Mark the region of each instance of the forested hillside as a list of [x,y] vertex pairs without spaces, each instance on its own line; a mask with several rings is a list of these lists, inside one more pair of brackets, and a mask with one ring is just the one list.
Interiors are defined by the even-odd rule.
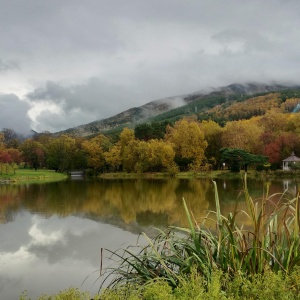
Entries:
[[[300,89],[291,89],[274,92],[267,92],[253,95],[233,94],[227,96],[214,94],[189,101],[187,105],[174,109],[150,119],[143,123],[131,124],[115,131],[105,131],[87,138],[72,134],[53,135],[49,133],[37,134],[31,138],[22,141],[11,129],[3,129],[0,135],[0,174],[11,174],[18,167],[46,168],[63,172],[76,169],[90,170],[91,173],[104,172],[167,172],[174,174],[179,171],[193,170],[194,171],[224,168],[236,171],[250,167],[259,170],[281,168],[283,158],[290,156],[292,152],[300,156],[300,96]],[[292,164],[292,169],[300,168],[299,164]]]
[[225,122],[229,121],[245,119],[249,119],[254,116],[262,116],[268,111],[275,109],[282,112],[293,112],[299,102],[300,94],[300,90],[290,90],[274,93],[267,93],[267,94],[249,98],[250,99],[239,99],[236,101],[232,101],[215,106],[207,111],[199,114],[199,119],[211,119],[216,121],[221,124],[225,124]]
[[[226,103],[228,106],[236,101],[243,101],[248,98],[259,94],[263,95],[272,92],[290,90],[287,86],[275,84],[268,85],[264,84],[249,83],[247,84],[233,84],[219,88],[211,88],[205,91],[201,91],[186,95],[165,98],[149,102],[139,107],[134,107],[106,119],[99,120],[62,131],[56,134],[70,134],[85,137],[95,135],[100,133],[111,134],[115,133],[118,135],[124,127],[134,128],[135,125],[147,122],[173,122],[187,116],[194,114],[204,113],[209,109],[221,104]],[[293,88],[300,88],[298,85]]]

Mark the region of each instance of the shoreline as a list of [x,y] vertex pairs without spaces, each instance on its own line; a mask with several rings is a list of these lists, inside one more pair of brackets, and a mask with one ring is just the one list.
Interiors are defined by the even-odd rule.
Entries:
[[[114,173],[102,173],[97,175],[98,178],[105,179],[164,179],[171,178],[186,179],[199,178],[222,179],[237,179],[244,178],[246,172],[242,171],[238,173],[234,173],[227,170],[217,170],[213,171],[205,171],[195,172],[191,171],[185,172],[180,172],[173,175],[168,173],[159,172],[137,173],[118,172]],[[247,178],[256,179],[264,179],[287,178],[293,178],[300,177],[300,171],[293,171],[291,172],[279,170],[273,171],[264,171],[248,170],[247,174]]]

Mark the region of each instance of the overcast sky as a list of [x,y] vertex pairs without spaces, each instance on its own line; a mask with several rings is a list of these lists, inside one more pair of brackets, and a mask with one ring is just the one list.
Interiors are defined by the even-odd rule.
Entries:
[[25,132],[31,128],[39,132],[48,131],[54,132],[97,120],[109,117],[131,107],[139,106],[156,99],[195,92],[210,87],[217,87],[250,81],[269,83],[273,81],[300,83],[300,0],[253,0],[249,1],[233,0],[116,0],[0,0],[0,129],[6,127]]

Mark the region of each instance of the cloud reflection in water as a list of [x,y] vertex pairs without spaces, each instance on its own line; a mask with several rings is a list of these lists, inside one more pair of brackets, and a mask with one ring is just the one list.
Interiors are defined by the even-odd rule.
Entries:
[[4,243],[0,245],[0,299],[18,299],[23,290],[27,290],[29,296],[34,298],[44,293],[53,293],[71,286],[80,287],[86,276],[91,275],[81,288],[89,290],[93,293],[97,292],[100,282],[93,284],[99,274],[97,269],[100,264],[100,251],[101,247],[115,250],[127,244],[136,242],[136,235],[110,225],[72,216],[64,218],[59,218],[55,216],[46,219],[38,215],[32,215],[26,211],[17,215],[13,223],[4,224],[0,228],[0,236],[5,238]]

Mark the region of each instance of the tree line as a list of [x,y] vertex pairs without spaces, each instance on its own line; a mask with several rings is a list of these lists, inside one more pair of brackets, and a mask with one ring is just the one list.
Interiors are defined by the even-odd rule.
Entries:
[[52,169],[61,172],[77,169],[88,169],[94,172],[166,172],[175,173],[179,171],[219,169],[225,166],[234,170],[245,169],[249,166],[262,165],[268,162],[271,167],[276,168],[280,167],[283,159],[289,156],[291,152],[300,153],[300,113],[290,113],[282,112],[277,109],[271,109],[261,116],[254,116],[247,120],[240,120],[228,121],[223,127],[213,120],[198,120],[196,115],[173,122],[157,122],[137,125],[134,129],[124,128],[120,134],[117,141],[113,141],[108,137],[102,134],[89,138],[85,138],[67,135],[55,136],[49,133],[38,134],[23,140],[11,129],[3,129],[0,133],[0,173],[6,173],[11,172],[21,165],[36,169],[41,168]]

